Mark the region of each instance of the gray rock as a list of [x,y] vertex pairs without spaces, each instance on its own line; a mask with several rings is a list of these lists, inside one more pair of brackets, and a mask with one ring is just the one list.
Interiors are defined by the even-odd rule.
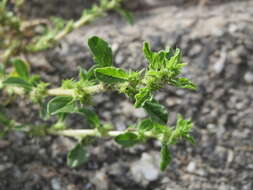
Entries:
[[61,180],[58,178],[53,178],[51,181],[51,186],[53,190],[62,190]]
[[159,153],[157,152],[152,152],[148,153],[143,153],[141,159],[135,162],[131,165],[131,173],[133,176],[133,178],[136,182],[141,183],[144,185],[147,185],[150,181],[154,181],[158,179],[160,172],[158,164],[159,162]]
[[247,83],[252,84],[253,82],[253,73],[251,72],[246,72],[244,76],[244,79]]

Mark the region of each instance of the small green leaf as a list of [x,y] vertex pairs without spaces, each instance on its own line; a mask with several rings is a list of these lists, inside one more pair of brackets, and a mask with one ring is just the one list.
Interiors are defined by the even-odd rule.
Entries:
[[92,125],[94,127],[99,128],[101,126],[101,122],[98,116],[94,111],[84,108],[81,109],[77,112],[83,115],[87,118],[87,120],[91,126]]
[[20,78],[24,79],[26,81],[30,80],[29,79],[29,72],[27,64],[22,60],[20,59],[15,59],[13,60],[12,61],[12,62],[14,65],[16,73],[18,74]]
[[146,59],[147,59],[149,63],[152,63],[153,61],[153,53],[150,48],[150,46],[148,42],[144,42],[143,49],[144,55]]
[[146,101],[147,101],[149,100],[151,96],[150,94],[150,90],[147,88],[142,88],[139,92],[139,93],[135,95],[135,102],[134,106],[137,108],[138,108],[144,105]]
[[160,153],[160,159],[161,159],[160,163],[160,167],[161,171],[164,171],[167,167],[171,161],[172,159],[171,153],[170,152],[168,148],[168,145],[164,144],[163,143]]
[[182,55],[181,50],[177,48],[173,56],[171,57],[170,58],[166,65],[167,68],[172,70],[175,69],[176,66],[177,68],[177,64],[181,64],[182,62]]
[[121,16],[127,20],[129,24],[133,25],[134,21],[133,16],[130,12],[121,8],[117,8],[116,10]]
[[7,78],[7,79],[3,81],[3,85],[15,86],[23,88],[29,91],[31,90],[33,86],[29,83],[24,80],[24,79],[17,77],[11,77]]
[[194,90],[198,89],[197,88],[197,86],[188,79],[186,78],[175,78],[174,80],[170,80],[170,84],[175,86],[179,88],[184,88]]
[[75,112],[75,105],[73,103],[73,98],[68,96],[59,96],[52,99],[48,102],[47,109],[48,114],[53,115],[59,113],[70,113]]
[[68,166],[73,168],[79,166],[84,163],[87,162],[88,158],[87,157],[87,153],[85,149],[83,148],[81,144],[78,144],[68,153],[67,158],[67,164]]
[[139,139],[137,135],[133,133],[129,132],[126,132],[126,133],[119,135],[116,137],[115,136],[115,141],[119,144],[125,147],[130,147],[138,143],[139,141]]
[[94,57],[96,63],[100,65],[102,67],[111,66],[113,62],[112,50],[109,46],[107,42],[100,38],[96,36],[93,37],[92,37],[88,40],[88,44],[91,51]]
[[144,119],[146,120],[142,120],[138,125],[138,129],[142,131],[147,131],[151,130],[154,126],[154,124],[151,119]]
[[151,118],[153,120],[163,124],[166,124],[168,119],[168,113],[165,107],[153,99],[149,101],[146,101],[144,105],[144,109],[147,111]]
[[128,80],[129,74],[123,70],[118,68],[110,67],[102,67],[104,68],[99,68],[95,69],[95,75],[97,79],[103,82],[108,83],[116,83],[123,82]]
[[88,79],[88,72],[84,69],[80,67],[79,70],[79,79],[83,81],[89,80]]

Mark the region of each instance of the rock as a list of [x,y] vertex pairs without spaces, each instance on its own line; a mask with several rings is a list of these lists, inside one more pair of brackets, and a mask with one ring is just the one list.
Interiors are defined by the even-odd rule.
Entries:
[[149,182],[157,180],[159,176],[160,172],[158,164],[159,162],[159,153],[153,152],[149,153],[143,153],[141,159],[135,162],[131,165],[131,173],[133,176],[133,178],[136,182],[141,183],[146,186]]
[[97,189],[102,190],[108,190],[108,185],[109,187],[107,176],[104,169],[97,171],[94,177],[91,179],[94,184],[96,185]]
[[227,56],[227,54],[225,50],[222,50],[221,53],[220,57],[213,66],[213,68],[217,75],[218,74],[219,74],[223,71],[225,64]]
[[244,76],[244,79],[247,83],[252,84],[253,82],[253,73],[251,72],[246,72]]
[[196,169],[196,163],[193,161],[191,161],[188,165],[186,169],[189,173],[193,173]]
[[0,172],[3,172],[8,169],[12,167],[12,164],[10,163],[3,163],[5,164],[0,164]]
[[10,144],[10,142],[5,140],[0,140],[0,149],[2,149],[7,148]]
[[52,147],[52,155],[53,157],[57,157],[59,154],[68,152],[69,151],[74,147],[76,143],[72,139],[65,137],[61,136],[57,138],[54,142],[51,147]]
[[53,190],[62,190],[61,180],[58,178],[53,178],[51,181],[51,186]]
[[127,101],[123,101],[120,106],[123,113],[126,117],[131,117],[142,118],[146,117],[147,114],[146,113],[144,110],[145,109],[140,108],[136,109],[131,103]]

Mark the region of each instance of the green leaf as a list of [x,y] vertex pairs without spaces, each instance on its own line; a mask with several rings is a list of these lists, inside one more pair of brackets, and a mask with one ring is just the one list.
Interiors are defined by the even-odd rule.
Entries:
[[166,65],[167,68],[172,70],[176,68],[178,64],[181,64],[182,62],[182,54],[180,49],[178,48],[177,48],[174,54],[169,60]]
[[29,83],[24,80],[24,79],[17,77],[11,77],[7,78],[7,79],[3,81],[3,85],[15,86],[23,88],[29,91],[31,90],[33,86]]
[[153,53],[150,48],[150,46],[148,42],[144,42],[143,49],[144,55],[146,59],[147,59],[149,63],[153,62]]
[[29,79],[29,70],[26,63],[23,60],[19,59],[16,59],[12,60],[12,62],[15,68],[15,70],[19,77],[20,77],[26,81],[30,80]]
[[90,49],[94,57],[96,63],[100,65],[102,67],[111,66],[113,62],[112,50],[109,46],[107,42],[100,38],[96,36],[89,38],[88,43]]
[[152,120],[150,119],[144,119],[146,120],[142,120],[138,125],[138,129],[142,131],[147,131],[151,130],[154,126],[154,124]]
[[67,164],[68,166],[73,168],[79,166],[84,163],[87,162],[88,159],[86,150],[83,148],[81,144],[78,144],[68,153],[67,158]]
[[143,50],[145,58],[147,59],[149,64],[149,68],[158,71],[164,69],[166,67],[166,63],[168,60],[171,53],[171,49],[168,48],[164,50],[157,52],[152,52],[150,48],[149,43],[145,42],[144,45]]
[[191,129],[192,131],[193,124],[191,120],[187,120],[185,119],[180,115],[178,115],[176,127],[176,131],[175,133],[181,138],[183,138],[190,142],[190,143],[195,144],[195,138],[190,135]]
[[161,156],[160,160],[161,159],[160,163],[160,167],[161,171],[164,171],[167,167],[171,161],[172,159],[171,153],[170,152],[168,148],[168,145],[164,144],[163,143],[160,153],[160,158]]
[[83,115],[88,119],[86,120],[90,123],[89,124],[97,128],[99,128],[101,126],[101,122],[98,116],[94,111],[84,108],[81,109],[77,112]]
[[75,106],[73,102],[73,98],[68,96],[59,96],[52,99],[48,102],[47,109],[48,114],[53,115],[59,113],[70,113],[75,112]]
[[88,79],[88,72],[84,69],[80,67],[79,68],[79,79],[83,81],[89,80]]
[[139,92],[139,93],[135,95],[135,102],[134,106],[137,108],[138,108],[144,105],[146,101],[148,101],[149,100],[151,96],[150,93],[150,89],[146,88],[142,88]]
[[116,83],[123,82],[128,80],[129,74],[123,70],[118,68],[112,67],[102,67],[104,68],[99,68],[95,69],[95,75],[97,79],[103,82],[108,83]]
[[130,12],[121,8],[117,8],[116,10],[121,16],[127,20],[129,24],[133,25],[134,21],[133,16]]
[[168,113],[165,107],[153,99],[149,101],[146,101],[144,105],[144,109],[147,111],[152,120],[156,121],[163,124],[166,124],[168,119]]
[[196,90],[197,88],[197,86],[188,79],[186,78],[175,78],[174,80],[170,80],[170,84],[175,86],[179,88],[185,88],[193,90]]
[[129,132],[126,132],[126,133],[119,135],[116,137],[115,136],[115,141],[119,144],[125,147],[130,147],[138,143],[139,141],[139,139],[137,135],[133,133]]

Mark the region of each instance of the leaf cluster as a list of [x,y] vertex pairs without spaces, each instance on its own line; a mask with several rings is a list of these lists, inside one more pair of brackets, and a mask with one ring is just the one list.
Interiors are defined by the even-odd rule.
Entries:
[[[148,63],[147,68],[141,71],[127,71],[120,68],[116,68],[113,64],[113,55],[112,50],[108,43],[95,35],[88,39],[88,45],[94,60],[95,65],[88,70],[81,68],[79,72],[79,78],[75,80],[71,79],[63,81],[60,88],[50,89],[48,84],[43,82],[37,77],[30,74],[29,69],[26,63],[19,59],[13,60],[15,71],[8,76],[2,83],[6,88],[11,88],[14,92],[18,88],[35,102],[40,104],[46,119],[52,116],[58,118],[58,122],[50,128],[43,129],[43,133],[63,135],[71,136],[78,139],[79,143],[74,148],[68,155],[68,166],[75,167],[87,160],[83,146],[83,140],[89,136],[102,137],[113,137],[117,143],[125,147],[129,147],[147,140],[151,138],[156,139],[161,142],[161,159],[160,166],[161,170],[165,170],[172,157],[168,147],[175,144],[180,140],[186,140],[194,144],[194,140],[190,133],[193,123],[189,120],[185,120],[182,116],[178,116],[177,122],[175,126],[167,126],[168,112],[164,105],[160,104],[154,97],[154,93],[168,85],[180,88],[196,89],[196,87],[190,80],[180,76],[182,69],[185,65],[182,61],[181,51],[178,49],[175,50],[169,49],[157,52],[152,51],[146,41],[144,44],[143,51]],[[141,107],[147,112],[147,118],[139,121],[136,125],[130,126],[124,131],[113,131],[111,126],[102,122],[92,108],[92,96],[96,93],[100,93],[106,91],[115,91],[125,94],[137,109]],[[79,114],[85,117],[92,129],[88,131],[68,131],[65,122],[66,117],[71,114]],[[52,97],[48,102],[46,97]]]

